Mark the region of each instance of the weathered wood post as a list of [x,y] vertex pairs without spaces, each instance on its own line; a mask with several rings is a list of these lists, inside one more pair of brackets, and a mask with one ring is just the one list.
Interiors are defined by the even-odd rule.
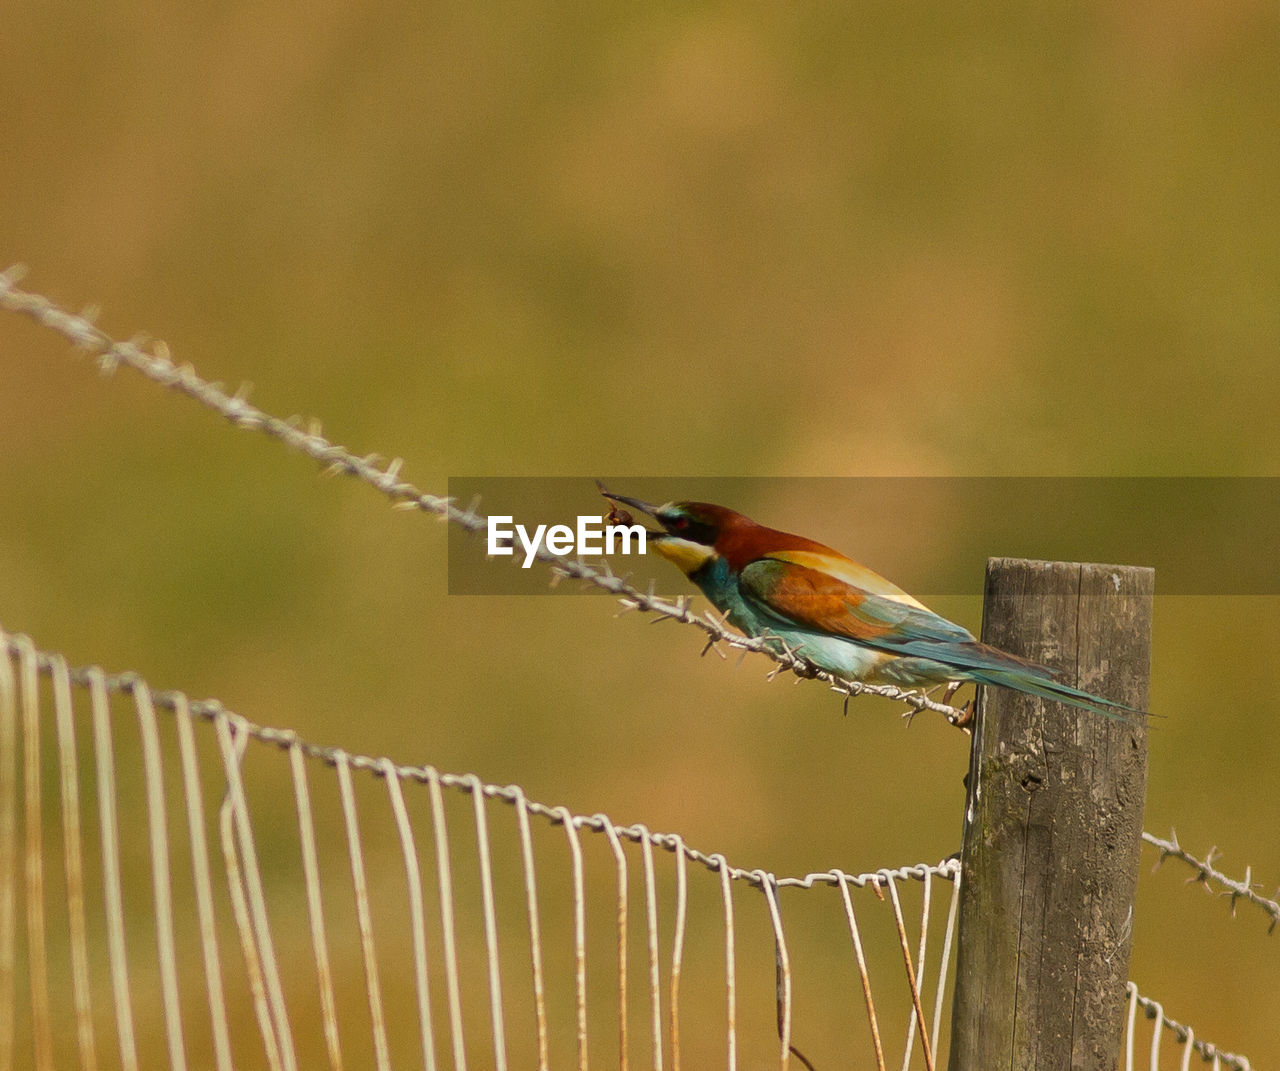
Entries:
[[[1146,785],[1146,727],[997,688],[980,690],[973,733],[963,842],[957,966],[949,1071],[1113,1071],[1119,1058]],[[1061,671],[1063,681],[1141,709],[1147,709],[1153,572],[1146,568],[991,558],[987,569],[982,640]]]

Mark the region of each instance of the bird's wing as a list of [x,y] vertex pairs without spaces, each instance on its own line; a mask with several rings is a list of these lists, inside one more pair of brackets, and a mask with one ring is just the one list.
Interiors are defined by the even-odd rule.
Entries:
[[[1104,699],[1055,679],[1054,670],[978,642],[966,629],[937,615],[874,573],[847,559],[809,553],[780,552],[748,563],[741,571],[738,585],[743,598],[767,627],[772,621],[779,630],[794,629],[845,637],[857,644],[900,657],[929,659],[955,669],[957,678],[1012,688],[1034,695],[1074,705],[1116,719],[1145,713],[1140,709]],[[856,582],[860,577],[869,581],[866,587]]]
[[971,633],[934,613],[875,573],[847,559],[832,559],[834,569],[792,560],[798,556],[784,552],[750,562],[741,572],[739,583],[742,594],[767,622],[771,617],[781,624],[846,637],[854,641],[897,654],[927,656],[932,645],[975,643]]

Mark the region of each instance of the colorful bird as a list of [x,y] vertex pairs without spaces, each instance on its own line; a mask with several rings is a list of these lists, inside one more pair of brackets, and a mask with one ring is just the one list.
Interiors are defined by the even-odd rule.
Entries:
[[647,537],[650,546],[681,569],[733,626],[752,637],[776,637],[794,654],[821,669],[851,681],[926,688],[965,681],[1008,688],[1112,717],[1146,713],[1057,681],[1051,669],[981,643],[967,630],[931,611],[912,596],[868,568],[813,540],[766,527],[726,507],[700,502],[674,502],[659,506],[609,491],[601,484],[602,495],[652,516],[664,529]]

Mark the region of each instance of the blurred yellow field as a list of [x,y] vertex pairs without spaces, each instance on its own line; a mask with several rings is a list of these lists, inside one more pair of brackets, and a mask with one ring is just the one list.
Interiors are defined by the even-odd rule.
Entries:
[[[0,267],[28,265],[24,287],[78,311],[91,301],[114,338],[149,331],[202,374],[278,416],[302,415],[356,454],[404,459],[402,478],[441,496],[493,477],[580,477],[582,513],[601,508],[593,477],[630,474],[635,492],[718,500],[850,552],[883,547],[873,565],[976,633],[984,558],[1037,549],[993,544],[981,512],[957,495],[927,511],[866,513],[801,477],[1279,476],[1280,203],[1274,195],[1280,23],[1271,7],[1237,2],[1162,12],[1130,4],[1055,9],[850,6],[797,9],[214,5],[167,12],[136,3],[74,11],[19,2],[0,37]],[[959,848],[969,742],[936,715],[903,727],[900,704],[865,696],[848,708],[822,684],[766,684],[766,659],[697,659],[703,639],[680,627],[652,629],[605,598],[449,594],[451,555],[483,557],[482,541],[401,511],[355,480],[318,480],[316,464],[123,370],[105,380],[56,333],[0,312],[0,624],[77,664],[130,671],[320,745],[520,786],[530,799],[670,834],[743,868],[790,876],[938,862]],[[1146,830],[1179,843],[1273,897],[1280,873],[1278,593],[1163,593],[1157,571],[1154,621]],[[1264,913],[1182,884],[1191,871],[1172,862],[1139,881],[1131,978],[1176,1018],[1260,1068],[1280,1063],[1280,965]],[[836,891],[829,917],[797,920],[789,951],[812,980],[836,971],[851,1023],[863,1014]],[[282,948],[311,952],[299,863],[259,845]],[[119,757],[127,900],[148,897],[145,786],[127,751]],[[1223,573],[1276,559],[1276,535],[1240,498],[1214,507],[1236,532]],[[401,878],[401,847],[389,812],[361,827],[370,882]],[[138,999],[142,1066],[167,1059],[158,996]],[[362,1008],[367,988],[355,942],[334,973],[339,1004]],[[291,802],[287,759],[276,755],[248,774],[262,799]],[[315,817],[322,851],[345,837],[332,778]],[[665,595],[695,594],[664,562],[626,563]],[[723,991],[689,980],[687,1017],[722,1016]],[[801,1047],[835,1058],[844,1026],[817,1019]],[[564,911],[546,923],[563,982],[573,921]],[[717,934],[716,878],[702,872],[700,917]],[[772,953],[739,968],[771,1000]],[[588,901],[594,934],[610,926],[611,893]],[[180,985],[198,991],[203,967],[189,956]],[[1069,527],[1043,555],[1073,558]],[[416,1009],[391,986],[401,1030]],[[1078,543],[1110,522],[1082,514]],[[396,1064],[418,1061],[412,1029]],[[374,1066],[353,1041],[348,1067]],[[547,880],[567,885],[567,855]],[[215,1066],[201,1042],[190,1065]]]

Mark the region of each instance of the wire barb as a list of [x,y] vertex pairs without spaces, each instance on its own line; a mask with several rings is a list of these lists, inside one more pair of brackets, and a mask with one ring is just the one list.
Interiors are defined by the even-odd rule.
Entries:
[[1235,916],[1237,902],[1242,899],[1255,905],[1271,918],[1267,933],[1272,935],[1280,922],[1280,889],[1277,893],[1277,899],[1268,898],[1255,891],[1261,885],[1253,880],[1251,866],[1246,866],[1244,881],[1238,881],[1217,870],[1214,864],[1220,853],[1216,845],[1210,848],[1204,859],[1198,858],[1183,848],[1178,841],[1176,831],[1171,830],[1170,839],[1166,840],[1144,831],[1142,837],[1144,842],[1156,848],[1160,854],[1154,867],[1159,868],[1168,858],[1175,858],[1192,868],[1193,873],[1186,883],[1199,885],[1211,894],[1215,884],[1221,887],[1220,894],[1229,897],[1231,913]]

